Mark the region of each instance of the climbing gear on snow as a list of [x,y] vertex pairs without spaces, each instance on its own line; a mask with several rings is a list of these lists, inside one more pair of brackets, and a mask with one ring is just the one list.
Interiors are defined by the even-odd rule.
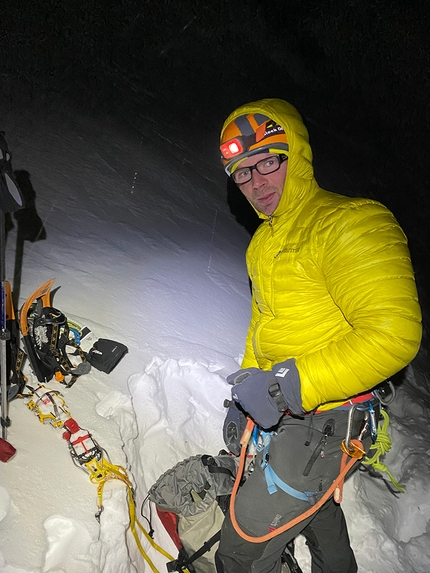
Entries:
[[94,461],[99,462],[103,456],[103,451],[88,431],[80,427],[76,421],[70,417],[62,424],[65,429],[63,433],[63,438],[67,441],[72,459],[76,465],[80,467]]
[[34,411],[42,424],[46,422],[50,423],[53,427],[62,427],[65,421],[70,418],[70,413],[67,408],[63,395],[58,391],[47,388],[43,385],[39,385],[36,389],[28,387],[30,399],[27,403],[27,407],[31,410]]
[[[30,409],[35,409],[42,423],[47,419],[55,422],[58,412],[62,409],[60,394],[54,390],[44,392],[44,384],[53,378],[67,387],[71,387],[78,378],[91,370],[90,359],[98,369],[108,373],[112,370],[128,350],[126,346],[120,343],[100,338],[87,355],[79,344],[92,332],[86,327],[82,328],[67,319],[63,313],[51,305],[51,287],[56,279],[51,279],[36,289],[22,306],[18,323],[14,310],[10,285],[7,281],[1,281],[0,292],[0,308],[2,320],[0,327],[1,365],[1,393],[0,391],[2,438],[6,439],[6,429],[10,424],[7,412],[7,402],[16,397],[25,397],[24,391],[27,381],[22,369],[24,359],[28,357],[31,368],[39,383],[37,390],[31,389],[33,398],[29,403]],[[22,338],[27,354],[20,347],[20,334]],[[4,257],[2,256],[0,265],[4,268]],[[0,225],[0,235],[4,230],[4,225]],[[3,456],[10,456],[11,448]],[[0,223],[3,221],[0,214]]]
[[71,415],[67,405],[61,393],[41,385],[35,389],[29,388],[29,400],[27,405],[38,417],[42,423],[48,422],[55,428],[63,428],[63,437],[67,442],[73,462],[87,473],[91,482],[97,484],[98,510],[95,518],[100,521],[100,516],[103,510],[103,491],[107,482],[111,480],[119,480],[126,486],[130,523],[130,528],[140,553],[154,573],[159,573],[144,549],[140,540],[137,529],[141,531],[152,547],[170,561],[174,559],[171,555],[155,543],[151,536],[142,526],[136,516],[134,493],[133,485],[127,474],[126,470],[121,466],[112,464],[108,458],[108,454],[96,441],[88,430],[82,428]]
[[[33,371],[40,383],[48,382],[54,377],[59,382],[70,388],[80,376],[86,374],[90,371],[91,367],[83,350],[69,335],[69,327],[65,315],[51,305],[51,287],[56,279],[51,279],[39,287],[27,300],[22,307],[20,314],[20,327],[28,357]],[[72,347],[74,350],[73,359],[78,355],[82,363],[77,365],[71,362],[70,356],[67,352],[67,347]],[[69,375],[70,379],[66,380]]]

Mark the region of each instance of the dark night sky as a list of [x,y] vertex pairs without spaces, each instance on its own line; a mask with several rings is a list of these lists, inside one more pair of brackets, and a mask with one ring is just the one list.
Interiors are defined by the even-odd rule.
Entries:
[[[281,97],[293,103],[301,112],[309,130],[315,158],[315,171],[320,185],[332,191],[375,198],[388,206],[395,214],[409,238],[422,304],[429,309],[425,280],[429,274],[427,249],[428,241],[430,162],[429,158],[430,86],[430,3],[425,0],[301,0],[229,2],[225,0],[139,0],[37,0],[16,0],[1,11],[0,76],[3,94],[20,104],[38,100],[46,105],[55,97],[100,113],[100,109],[132,122],[132,112],[145,100],[146,114],[167,108],[178,121],[195,124],[196,133],[207,131],[215,141],[225,116],[238,105],[261,97]],[[214,162],[219,155],[214,147]]]

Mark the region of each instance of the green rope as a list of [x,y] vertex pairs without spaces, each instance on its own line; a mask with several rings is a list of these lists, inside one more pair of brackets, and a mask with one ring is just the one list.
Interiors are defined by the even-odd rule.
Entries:
[[386,411],[381,410],[381,414],[384,418],[378,429],[377,438],[374,444],[370,446],[369,450],[375,450],[374,456],[369,457],[367,455],[361,463],[364,465],[369,465],[373,467],[375,471],[385,472],[389,477],[393,485],[400,493],[404,493],[406,486],[398,482],[394,477],[385,464],[380,461],[380,457],[388,452],[392,446],[392,442],[388,433],[389,417]]

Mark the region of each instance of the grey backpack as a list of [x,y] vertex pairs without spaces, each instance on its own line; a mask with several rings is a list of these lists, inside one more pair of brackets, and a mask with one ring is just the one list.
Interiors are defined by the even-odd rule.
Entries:
[[149,490],[149,498],[156,506],[159,517],[178,548],[179,554],[177,559],[167,564],[168,571],[181,571],[186,570],[198,573],[216,573],[214,557],[218,544],[221,527],[235,479],[238,459],[229,455],[210,456],[206,455],[197,455],[184,460],[163,474]]

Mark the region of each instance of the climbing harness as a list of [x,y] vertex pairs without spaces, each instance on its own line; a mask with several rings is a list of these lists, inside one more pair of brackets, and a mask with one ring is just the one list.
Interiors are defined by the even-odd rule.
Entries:
[[[286,531],[292,527],[315,514],[333,494],[336,501],[341,500],[343,482],[347,474],[356,462],[358,458],[351,458],[347,461],[348,455],[343,452],[341,463],[341,468],[339,474],[330,487],[311,507],[300,515],[280,527],[275,529],[264,535],[260,536],[252,536],[245,533],[241,528],[237,521],[234,507],[237,494],[241,481],[245,464],[247,446],[251,437],[254,426],[254,422],[248,417],[248,422],[244,433],[241,440],[241,451],[238,471],[231,497],[230,508],[230,517],[235,530],[244,540],[254,543],[260,543],[265,542]],[[364,449],[360,441],[355,439],[351,441],[357,449]]]
[[139,538],[138,531],[139,529],[152,547],[171,562],[174,558],[157,544],[141,524],[136,516],[134,489],[125,469],[121,466],[112,464],[109,459],[106,451],[98,444],[89,431],[81,427],[71,415],[63,396],[60,392],[40,384],[36,389],[28,388],[30,392],[24,397],[28,398],[27,407],[34,412],[42,424],[49,423],[54,427],[63,429],[63,437],[67,442],[70,454],[74,463],[88,474],[91,482],[97,485],[97,502],[98,510],[95,515],[98,522],[103,509],[103,493],[106,483],[111,480],[120,480],[126,488],[130,524],[130,528],[138,548],[142,556],[154,573],[159,573],[152,561],[145,551]]
[[[382,408],[376,407],[377,401],[381,404],[380,394],[373,399],[362,402],[354,402],[348,405],[348,419],[346,436],[341,445],[342,455],[339,474],[328,489],[324,492],[320,491],[316,492],[300,491],[288,485],[276,474],[269,462],[269,447],[272,433],[260,431],[257,435],[254,422],[249,418],[241,440],[241,448],[239,468],[231,496],[230,515],[233,526],[237,533],[247,541],[255,543],[265,542],[282,533],[315,514],[332,496],[337,503],[341,503],[343,486],[345,478],[356,463],[360,462],[364,465],[371,465],[375,470],[384,471],[388,474],[393,484],[401,492],[404,487],[396,481],[385,465],[380,462],[380,456],[386,453],[391,447],[391,441],[387,431],[389,419],[388,415]],[[261,467],[263,471],[269,493],[274,493],[278,488],[290,495],[300,500],[309,502],[311,507],[303,513],[282,526],[273,530],[263,536],[252,536],[247,534],[242,530],[237,521],[234,507],[238,490],[245,471],[247,450],[250,440],[255,446],[257,442],[257,450],[262,451]],[[322,437],[304,471],[304,475],[307,475],[316,455],[320,455],[323,450],[325,442],[334,431],[333,420],[328,420],[323,430]],[[364,418],[357,438],[353,438],[354,416],[357,411],[364,412]],[[376,452],[371,458],[365,456],[366,452],[362,440],[366,434],[370,435],[372,442],[370,449]],[[377,411],[381,413],[383,422],[378,428]],[[391,383],[390,388],[390,402],[394,389]]]

